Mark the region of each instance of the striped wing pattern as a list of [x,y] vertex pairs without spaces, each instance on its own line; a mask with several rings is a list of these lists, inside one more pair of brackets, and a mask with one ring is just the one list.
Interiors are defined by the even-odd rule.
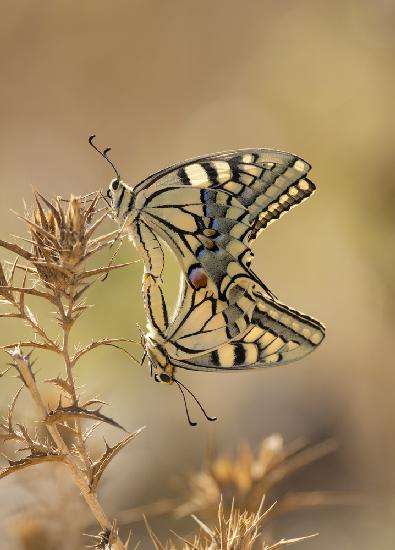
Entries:
[[162,336],[167,328],[169,323],[167,307],[161,284],[160,283],[164,266],[164,255],[162,247],[156,236],[149,227],[142,223],[135,227],[134,242],[142,257],[144,264],[144,269],[142,291],[144,301],[144,305],[150,328]]
[[[164,350],[171,366],[195,370],[236,370],[283,364],[301,358],[313,350],[324,339],[324,327],[317,321],[279,302],[249,268],[252,256],[251,244],[267,226],[313,193],[316,186],[306,177],[311,165],[293,154],[266,149],[247,149],[199,157],[168,168],[151,176],[132,189],[124,186],[113,199],[114,209],[121,222],[127,223],[132,239],[144,259],[143,291],[149,330],[147,342]],[[163,240],[177,257],[182,273],[179,300],[170,319],[161,286],[164,257],[159,239]]]
[[136,204],[124,198],[132,208],[138,207],[140,213],[137,222],[143,221],[154,233],[162,238],[175,254],[190,285],[196,289],[191,271],[201,269],[207,277],[206,289],[219,299],[226,299],[226,293],[233,285],[237,270],[242,277],[249,267],[252,257],[251,244],[267,225],[310,195],[316,187],[305,177],[311,166],[295,155],[266,149],[249,149],[247,150],[216,154],[191,160],[155,174],[135,187]]
[[[243,332],[238,336],[220,345],[216,349],[208,350],[204,353],[186,355],[180,353],[180,343],[185,342],[185,335],[180,335],[176,329],[171,337],[172,347],[169,354],[173,366],[193,370],[221,371],[247,369],[279,365],[300,359],[311,352],[320,344],[324,337],[324,327],[320,322],[289,307],[275,300],[262,289],[254,292],[251,298],[254,302],[254,307],[252,315]],[[203,325],[207,326],[211,317],[208,308]],[[197,341],[200,337],[196,325],[194,325],[194,336]],[[180,312],[189,304],[185,301],[181,307]],[[189,312],[184,311],[184,316],[188,318]],[[193,307],[190,311],[192,316]]]
[[170,356],[181,359],[199,355],[208,351],[213,350],[235,338],[245,333],[251,321],[255,307],[255,298],[253,294],[253,282],[248,282],[236,284],[233,288],[227,301],[222,301],[212,297],[209,293],[205,292],[192,290],[189,285],[185,284],[183,296],[176,308],[174,317],[165,334],[166,348]]
[[290,153],[267,149],[246,149],[239,151],[224,152],[197,158],[169,168],[151,176],[142,182],[135,188],[136,193],[143,190],[155,193],[158,188],[182,185],[221,189],[236,198],[249,212],[248,225],[250,229],[241,235],[251,243],[266,226],[312,194],[316,187],[306,176],[311,167],[308,163],[299,157]]
[[[207,276],[208,280],[207,290],[224,299],[227,292],[232,285],[234,268],[245,267],[250,255],[250,248],[239,239],[236,229],[241,226],[247,231],[249,226],[243,220],[248,221],[248,212],[235,198],[220,190],[207,190],[196,188],[183,188],[164,189],[152,199],[146,199],[140,219],[167,243],[178,259],[181,269],[186,275],[189,283],[194,286],[190,276],[193,269],[201,268]],[[163,203],[162,198],[170,203]]]

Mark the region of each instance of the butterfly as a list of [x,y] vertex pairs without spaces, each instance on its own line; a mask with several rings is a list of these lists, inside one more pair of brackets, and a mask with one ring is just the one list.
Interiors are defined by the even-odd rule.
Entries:
[[[229,371],[277,365],[300,359],[321,343],[326,331],[320,322],[279,302],[251,269],[252,254],[251,245],[260,233],[271,223],[312,194],[316,187],[306,176],[311,166],[294,154],[268,149],[250,149],[213,154],[188,160],[160,171],[132,187],[124,183],[108,155],[109,148],[102,152],[93,144],[91,135],[90,143],[113,167],[117,176],[110,184],[107,194],[115,217],[128,231],[131,239],[144,260],[143,293],[149,329],[144,339],[147,356],[158,381],[171,384],[175,381],[174,370],[179,367],[194,370]],[[177,259],[181,270],[180,296],[173,313],[169,315],[161,283],[164,261],[161,240],[165,242]]]

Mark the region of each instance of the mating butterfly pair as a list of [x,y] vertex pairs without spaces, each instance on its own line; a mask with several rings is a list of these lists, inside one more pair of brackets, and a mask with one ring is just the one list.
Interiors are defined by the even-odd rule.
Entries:
[[[107,157],[108,149],[102,153],[92,144],[93,135],[89,141],[112,165],[118,176],[111,183],[107,194],[116,218],[128,231],[134,244],[144,260],[143,294],[148,323],[148,332],[145,336],[145,349],[156,379],[165,383],[181,383],[173,377],[176,367],[194,370],[221,371],[242,370],[283,364],[299,359],[312,351],[324,339],[324,327],[320,322],[279,302],[251,269],[251,244],[266,226],[312,194],[316,187],[306,176],[311,166],[293,154],[267,149],[251,149],[214,154],[186,161],[163,170],[147,178],[132,188],[123,183],[115,167]],[[160,239],[165,242],[175,255],[181,268],[181,283],[178,301],[170,317],[161,286],[164,257]]]

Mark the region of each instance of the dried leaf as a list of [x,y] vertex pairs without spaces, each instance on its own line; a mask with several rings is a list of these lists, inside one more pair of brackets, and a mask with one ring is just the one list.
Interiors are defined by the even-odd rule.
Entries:
[[42,343],[34,341],[22,341],[24,342],[20,342],[8,344],[1,346],[0,345],[0,349],[7,350],[18,347],[28,347],[48,350],[49,348],[58,353],[62,352],[61,351],[57,346],[51,346],[47,343]]
[[285,547],[314,537],[318,536],[318,533],[316,533],[311,535],[297,538],[289,539],[283,539],[274,544],[270,546],[265,546],[264,550],[277,550]]
[[11,401],[8,408],[7,422],[8,426],[8,431],[11,433],[15,433],[13,426],[12,419],[16,403],[24,387],[24,385],[19,388],[14,396]]
[[131,441],[141,433],[146,427],[142,427],[119,442],[111,447],[105,440],[106,449],[102,456],[92,465],[91,474],[90,487],[92,491],[95,491],[100,480],[106,468],[110,463],[115,456]]
[[29,320],[30,321],[35,325],[38,325],[38,323],[37,319],[34,314],[28,306],[26,304],[25,309],[26,313]]
[[[44,237],[50,241],[51,242],[56,242],[56,235],[53,234],[45,229],[36,223],[23,216],[16,214],[17,217],[21,220],[28,224],[28,225],[32,230],[36,237],[38,231],[39,235]],[[50,229],[49,226],[48,229]]]
[[128,343],[141,344],[135,340],[123,338],[107,338],[100,340],[94,341],[84,347],[76,352],[71,359],[72,364],[74,364],[84,355],[94,349],[101,346],[111,346],[122,351],[126,354],[132,359],[140,365],[141,363],[127,350],[121,347],[116,345],[116,343]]
[[97,429],[102,423],[103,422],[99,421],[94,424],[87,430],[82,434],[82,438],[84,442],[86,442],[88,438],[92,435],[93,431]]
[[0,373],[0,378],[1,378],[6,374],[12,369],[13,365],[9,365],[11,366],[8,366],[8,368],[1,372]]
[[37,431],[35,433],[35,439],[32,438],[28,432],[27,427],[21,424],[18,424],[18,431],[16,431],[16,436],[17,434],[19,440],[25,441],[28,447],[16,449],[20,452],[29,450],[33,455],[40,454],[57,454],[54,448],[50,446],[39,441]]
[[44,268],[54,270],[59,272],[68,277],[70,277],[71,273],[70,270],[69,270],[62,266],[53,262],[45,261],[42,259],[38,259],[40,260],[32,260],[32,263],[39,268]]
[[[0,318],[20,318],[22,317],[20,313],[16,313],[8,312],[9,313],[4,313],[0,314]],[[1,346],[0,349],[5,349],[6,346]]]
[[[16,265],[15,267],[15,271],[17,268],[19,271],[23,271],[34,275],[37,275],[37,270],[27,265]],[[4,262],[9,264],[12,262],[6,262],[8,261]],[[11,285],[12,281],[10,278],[10,283]],[[15,263],[14,261],[13,264]]]
[[10,273],[8,279],[8,284],[11,285],[13,284],[13,281],[15,273],[17,267],[20,268],[20,266],[18,266],[19,256],[16,256],[16,257],[12,264],[11,265]]
[[0,294],[3,289],[7,289],[11,291],[23,292],[23,293],[34,296],[46,299],[53,303],[54,301],[52,294],[41,291],[39,291],[33,288],[27,288],[15,286],[0,286]]
[[85,271],[78,276],[79,281],[95,275],[109,272],[110,271],[121,268],[126,267],[136,262],[132,261],[131,262],[127,262],[120,264],[119,264],[112,266],[108,266],[101,268],[94,269]]
[[22,459],[16,461],[8,459],[9,466],[4,468],[0,471],[0,479],[27,467],[46,462],[62,462],[63,460],[62,455],[56,454],[48,454],[34,453]]
[[79,286],[83,285],[82,286],[82,289],[79,290],[74,296],[74,297],[76,301],[80,299],[83,294],[92,286],[92,282],[87,282],[89,283],[80,283]]
[[43,213],[45,221],[46,221],[45,215],[43,211],[40,203],[37,198],[38,196],[50,210],[55,218],[57,222],[59,227],[61,227],[62,223],[62,221],[60,215],[59,210],[54,207],[47,199],[38,192],[36,191],[35,196],[36,194],[36,201],[39,208]]
[[81,407],[84,408],[97,404],[102,405],[108,405],[108,403],[100,399],[96,398],[92,398],[81,404]]
[[21,247],[15,244],[7,242],[7,241],[0,240],[0,247],[6,248],[8,250],[15,253],[29,261],[31,260],[33,256],[32,254]]
[[49,412],[47,418],[47,422],[52,423],[64,422],[71,418],[76,418],[80,419],[84,418],[93,420],[100,421],[107,423],[124,431],[126,431],[121,425],[111,418],[106,416],[100,412],[100,408],[93,410],[84,409],[84,408],[77,405],[63,406],[59,405],[55,410]]
[[66,393],[70,396],[74,395],[73,394],[73,389],[70,383],[66,380],[58,376],[57,378],[47,379],[44,381],[47,383],[51,383],[63,390]]
[[93,223],[87,231],[85,235],[86,240],[90,239],[90,238],[99,225],[107,218],[107,213],[105,213]]

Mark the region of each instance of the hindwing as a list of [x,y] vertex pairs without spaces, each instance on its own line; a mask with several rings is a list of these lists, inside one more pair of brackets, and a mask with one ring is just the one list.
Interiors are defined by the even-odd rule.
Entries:
[[[254,292],[255,305],[252,315],[242,334],[233,338],[213,350],[209,350],[196,356],[180,358],[173,352],[170,356],[173,366],[193,370],[220,371],[253,369],[284,364],[300,359],[315,349],[323,340],[325,333],[324,327],[320,322],[281,303],[269,296],[264,291]],[[173,340],[172,345],[176,350],[179,344],[178,340]],[[195,336],[198,340],[198,331]]]

